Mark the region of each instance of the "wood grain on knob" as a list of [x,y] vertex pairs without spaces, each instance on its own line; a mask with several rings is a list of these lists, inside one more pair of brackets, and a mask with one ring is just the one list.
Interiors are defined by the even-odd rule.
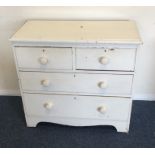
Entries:
[[100,113],[105,114],[105,113],[107,110],[107,108],[103,105],[97,108],[97,109]]
[[109,59],[107,56],[104,56],[99,58],[99,62],[104,65],[108,64],[110,60]]
[[99,88],[104,89],[108,87],[108,85],[107,81],[102,81],[98,83]]
[[41,84],[46,87],[50,85],[50,81],[47,79],[45,79],[41,81]]
[[46,65],[48,63],[48,59],[45,57],[41,57],[40,56],[39,61],[42,65]]
[[53,103],[51,102],[48,102],[44,103],[43,107],[44,105],[44,109],[45,108],[49,110],[53,107]]

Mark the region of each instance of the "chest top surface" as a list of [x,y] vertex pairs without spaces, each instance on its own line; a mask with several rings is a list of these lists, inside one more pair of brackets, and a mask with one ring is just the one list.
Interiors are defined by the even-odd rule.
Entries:
[[142,42],[141,41],[136,25],[134,21],[57,21],[35,20],[31,20],[29,21],[28,21],[14,34],[10,40],[14,42],[17,41],[19,42],[26,41],[47,42],[45,41],[54,42],[66,42],[97,43],[124,43],[139,44]]

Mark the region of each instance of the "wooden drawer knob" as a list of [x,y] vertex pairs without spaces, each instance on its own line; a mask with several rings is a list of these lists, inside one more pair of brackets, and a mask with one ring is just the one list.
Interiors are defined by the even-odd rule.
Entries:
[[98,83],[98,87],[102,89],[104,89],[108,87],[108,85],[107,81],[102,81]]
[[46,65],[48,63],[48,59],[45,57],[41,57],[40,56],[39,61],[42,65]]
[[44,105],[43,105],[45,109],[49,110],[52,109],[53,105],[53,103],[51,102],[46,102],[48,103],[44,103]]
[[97,109],[101,114],[105,114],[107,110],[107,108],[103,105],[97,108]]
[[50,81],[51,80],[45,79],[41,81],[41,84],[46,87],[50,85]]
[[109,59],[107,56],[104,56],[99,58],[99,62],[104,65],[108,64],[110,60]]

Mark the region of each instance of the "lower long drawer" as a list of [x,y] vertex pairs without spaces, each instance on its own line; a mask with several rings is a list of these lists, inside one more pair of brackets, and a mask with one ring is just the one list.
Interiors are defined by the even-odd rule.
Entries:
[[52,95],[32,94],[25,94],[27,93],[23,94],[24,104],[25,109],[27,115],[32,116],[59,117],[65,117],[80,118],[97,119],[116,120],[120,120],[124,121],[127,120],[130,113],[132,100],[129,98],[106,97],[90,96],[84,96],[64,95]]

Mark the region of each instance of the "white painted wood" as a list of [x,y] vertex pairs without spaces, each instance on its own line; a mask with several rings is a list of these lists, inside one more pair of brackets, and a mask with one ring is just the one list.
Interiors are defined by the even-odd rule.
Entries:
[[54,41],[61,42],[61,41],[68,42],[84,42],[91,43],[95,42],[108,43],[133,43],[137,44],[141,43],[141,41],[135,24],[134,21],[45,21],[47,20],[40,21],[35,20],[37,21],[32,20],[34,21],[27,21],[21,29],[19,29],[11,39],[13,41],[41,41],[45,42],[50,41]]
[[14,41],[10,40],[13,46],[18,47],[28,46],[29,48],[29,46],[34,47],[61,47],[68,48],[66,47],[82,48],[136,48],[140,45],[139,44],[131,43],[125,43],[127,44],[121,43],[110,43],[102,42],[104,43],[96,42],[90,43],[86,42],[80,43],[82,42],[71,42],[73,41],[68,42],[52,41],[53,42],[49,41],[44,42],[40,41]]
[[133,71],[128,72],[130,71],[119,71],[115,72],[117,71],[105,70],[106,71],[98,70],[74,70],[76,69],[70,70],[65,70],[59,69],[61,70],[56,69],[58,70],[54,69],[45,69],[47,70],[39,68],[38,69],[26,68],[27,69],[23,68],[19,68],[17,69],[21,72],[37,72],[48,73],[52,73],[50,72],[55,73],[61,73],[59,72],[64,73],[83,73],[92,74],[90,73],[100,74],[104,73],[105,74],[114,74],[118,73],[116,74],[129,75],[133,75],[136,73]]
[[[57,95],[52,95],[28,94],[24,94],[24,97],[26,109],[26,114],[31,116],[45,116],[54,117],[52,116],[61,117],[84,118],[96,119],[115,120],[126,121],[128,118],[128,113],[131,102],[132,102],[130,98],[124,98],[104,97],[87,96],[83,96]],[[103,105],[106,109],[107,110],[103,113],[98,110]],[[47,109],[44,105],[48,103],[52,103],[52,107],[48,108]]]
[[16,47],[15,50],[16,55],[17,59],[18,67],[20,68],[24,68],[41,69],[45,70],[48,69],[66,69],[71,70],[72,68],[72,49],[70,48],[59,48],[35,47]]
[[[34,72],[33,74],[30,72],[20,72],[20,77],[22,88],[23,90],[30,91],[44,91],[53,92],[51,91],[58,92],[76,92],[87,93],[102,94],[106,95],[110,94],[114,96],[123,95],[129,95],[131,94],[131,90],[132,82],[133,75],[129,75],[109,74],[94,74],[66,73],[44,73]],[[47,81],[49,82],[49,86],[44,86],[41,81]],[[100,82],[105,83],[103,82],[107,83],[105,88],[100,87]]]
[[130,71],[134,71],[135,61],[136,49],[114,49],[116,48],[110,49],[106,49],[102,48],[98,49],[94,48],[77,48],[76,51],[76,68],[79,69],[98,70],[115,70]]
[[62,91],[64,92],[59,92],[51,91],[53,92],[47,91],[37,91],[39,90],[35,91],[27,90],[22,90],[23,93],[38,94],[47,94],[51,95],[52,94],[67,95],[74,95],[89,96],[101,96],[105,97],[103,96],[110,97],[126,97],[131,98],[132,96],[132,94],[126,95],[119,94],[115,96],[112,94],[106,94],[102,93],[102,94],[91,93],[85,92],[87,93],[75,92],[70,92],[64,91],[66,92]]
[[128,132],[129,129],[132,103],[132,85],[134,74],[135,56],[137,47],[141,42],[134,21],[49,21],[28,21],[11,39],[14,50],[14,54],[23,102],[26,121],[28,127],[34,127],[40,122],[51,122],[68,125],[78,126],[101,125],[112,125],[120,132]]
[[[151,94],[147,93],[149,94],[137,94],[132,96],[133,101],[134,100],[139,100],[150,101],[154,101],[155,99],[155,94]],[[17,90],[12,90],[8,89],[10,90],[0,90],[0,95],[3,96],[1,95],[8,96],[21,96],[20,90],[16,91]],[[93,95],[95,94],[90,94]],[[127,96],[130,97],[131,97],[131,96]],[[50,92],[49,94],[51,94]],[[54,94],[53,92],[52,94]],[[57,94],[56,92],[55,94]],[[62,94],[64,94],[63,92]],[[67,92],[66,94],[68,94]]]
[[129,125],[128,121],[114,121],[110,120],[96,119],[77,118],[69,117],[55,117],[51,116],[53,117],[35,116],[26,116],[26,119],[27,127],[36,127],[38,123],[43,122],[51,122],[64,125],[77,126],[92,126],[103,125],[107,125],[112,126],[116,128],[117,132],[124,132],[128,133],[129,129]]

